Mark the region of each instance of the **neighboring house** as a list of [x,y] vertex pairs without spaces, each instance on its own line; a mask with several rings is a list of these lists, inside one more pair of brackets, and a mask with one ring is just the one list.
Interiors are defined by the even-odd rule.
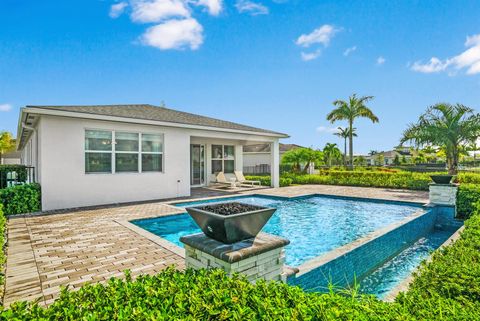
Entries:
[[[262,165],[266,165],[270,164],[270,157],[271,153],[269,144],[257,144],[253,145],[247,145],[243,146],[243,163],[244,167],[249,167]],[[280,155],[280,160],[284,153],[291,150],[299,148],[303,148],[304,147],[294,144],[284,144],[280,143],[279,149]]]
[[243,167],[243,145],[263,143],[271,145],[272,186],[279,186],[279,139],[289,137],[285,134],[151,105],[110,105],[106,106],[28,106],[21,109],[18,130],[18,150],[22,152],[22,163],[36,167],[37,179],[42,187],[42,210],[49,210],[85,206],[190,196],[191,186],[207,186],[214,178],[214,173],[222,171],[229,175]]
[[21,153],[17,151],[13,152],[10,152],[2,154],[0,158],[0,164],[7,165],[12,165],[21,164]]
[[400,161],[404,157],[408,163],[414,156],[410,147],[406,147],[400,146],[402,147],[397,147],[393,150],[384,152],[380,152],[376,154],[372,155],[365,156],[369,164],[373,166],[377,164],[379,159],[383,157],[383,164],[378,164],[379,165],[392,165],[397,155]]

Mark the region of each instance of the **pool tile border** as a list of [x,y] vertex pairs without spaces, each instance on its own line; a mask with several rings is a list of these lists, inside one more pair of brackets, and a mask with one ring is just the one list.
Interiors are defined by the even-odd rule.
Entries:
[[358,239],[311,259],[297,267],[299,271],[296,276],[299,277],[327,263],[343,256],[366,244],[367,243],[381,237],[394,230],[428,213],[428,211],[424,208],[411,214],[404,219],[372,232]]

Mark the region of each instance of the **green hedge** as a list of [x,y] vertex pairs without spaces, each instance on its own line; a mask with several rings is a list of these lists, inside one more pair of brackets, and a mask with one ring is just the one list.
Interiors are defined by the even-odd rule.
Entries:
[[34,183],[32,184],[17,185],[0,190],[0,204],[2,204],[5,215],[17,214],[41,211],[41,189],[39,184]]
[[[262,186],[270,186],[271,184],[271,180],[270,176],[246,176],[245,178],[248,180],[253,180],[260,181]],[[292,179],[287,177],[281,177],[279,183],[279,184],[281,187],[285,187],[291,185],[292,183]]]
[[461,184],[458,191],[457,200],[457,215],[461,218],[466,218],[470,217],[473,212],[475,208],[475,202],[480,201],[480,185],[472,184]]
[[[320,174],[312,175],[290,174],[285,174],[281,177],[292,179],[292,184],[312,184],[335,185],[373,187],[393,188],[415,190],[428,190],[431,180],[430,176],[438,173],[422,173],[385,170],[377,170],[373,171],[363,170],[350,171],[340,170],[323,170]],[[456,181],[460,183],[480,184],[480,174],[468,173],[460,173],[457,177]]]
[[330,170],[317,175],[286,175],[284,176],[292,179],[293,184],[314,184],[337,185],[372,187],[376,187],[395,188],[417,190],[428,190],[428,185],[431,181],[429,175],[425,174],[406,172],[363,171],[332,171]]
[[6,188],[7,184],[7,174],[11,172],[16,172],[17,176],[17,181],[20,182],[26,182],[28,175],[25,165],[8,165],[2,164],[4,165],[0,165],[0,189]]
[[179,272],[170,268],[154,276],[141,276],[132,281],[128,272],[125,280],[113,278],[106,284],[87,285],[76,291],[63,290],[59,299],[47,308],[40,307],[34,303],[16,303],[0,313],[0,318],[4,320],[206,320],[480,320],[480,204],[477,204],[474,214],[466,222],[464,231],[455,243],[434,253],[430,261],[422,264],[409,290],[399,295],[394,303],[381,302],[372,296],[358,295],[353,291],[344,294],[334,293],[323,294],[307,293],[298,288],[279,283],[258,281],[254,286],[242,277],[229,278],[221,270]]
[[[0,288],[4,289],[3,288],[4,280],[4,264],[6,260],[5,251],[4,253],[5,235],[6,219],[4,214],[3,211],[3,206],[4,205],[0,204]],[[3,297],[3,290],[0,290],[0,297]]]

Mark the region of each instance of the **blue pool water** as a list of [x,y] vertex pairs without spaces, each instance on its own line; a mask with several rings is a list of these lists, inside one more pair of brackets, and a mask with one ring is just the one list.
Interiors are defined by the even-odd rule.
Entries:
[[451,236],[453,231],[439,230],[433,230],[433,231],[410,246],[401,252],[396,256],[382,265],[359,282],[361,293],[373,294],[382,299],[388,294],[390,290],[394,288],[398,285],[414,271],[416,267],[434,251],[439,247]]
[[[420,206],[401,203],[363,200],[321,196],[312,196],[293,199],[286,199],[258,196],[250,196],[248,197],[235,197],[224,199],[176,204],[176,206],[183,207],[195,206],[200,204],[225,202],[233,200],[254,205],[273,207],[278,209],[264,228],[264,232],[280,236],[288,239],[292,242],[286,247],[286,265],[297,266],[311,259],[355,240],[369,233],[403,219],[419,210]],[[132,223],[179,246],[183,246],[179,239],[182,236],[201,232],[197,226],[187,213],[173,216],[132,221]]]

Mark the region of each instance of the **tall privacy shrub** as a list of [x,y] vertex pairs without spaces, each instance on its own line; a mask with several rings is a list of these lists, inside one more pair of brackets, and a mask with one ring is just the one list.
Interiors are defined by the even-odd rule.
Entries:
[[40,185],[36,183],[31,184],[17,185],[0,190],[0,204],[2,204],[5,215],[18,214],[41,211],[41,190]]

